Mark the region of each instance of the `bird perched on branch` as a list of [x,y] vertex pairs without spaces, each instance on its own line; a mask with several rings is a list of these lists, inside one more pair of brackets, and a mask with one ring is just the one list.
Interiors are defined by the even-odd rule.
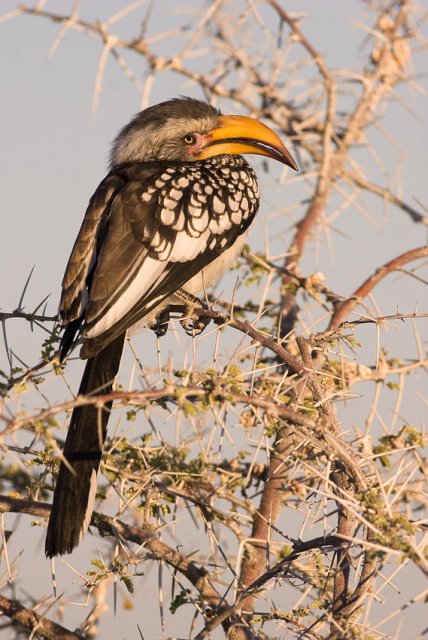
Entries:
[[[119,367],[127,329],[142,320],[161,334],[171,306],[186,303],[217,280],[240,252],[259,205],[259,189],[254,171],[240,154],[261,154],[298,169],[291,155],[274,131],[257,120],[242,116],[225,116],[206,102],[180,97],[143,110],[118,135],[113,146],[110,172],[96,190],[90,201],[64,275],[59,312],[64,329],[60,347],[60,360],[64,359],[80,336],[83,341],[80,357],[87,360],[78,395],[105,395],[110,393]],[[97,483],[97,475],[112,401],[106,401],[102,409],[90,404],[76,406],[73,411],[57,480],[47,534],[45,551],[48,557],[71,552],[89,526]]]

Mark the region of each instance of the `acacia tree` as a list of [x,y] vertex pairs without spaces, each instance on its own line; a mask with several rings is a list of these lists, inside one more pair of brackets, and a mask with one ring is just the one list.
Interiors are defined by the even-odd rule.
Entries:
[[[75,404],[114,402],[111,433],[105,450],[87,565],[79,574],[79,590],[93,596],[90,612],[80,609],[76,632],[60,626],[70,595],[28,594],[26,570],[12,571],[2,585],[0,608],[11,621],[10,638],[26,629],[38,638],[109,637],[103,623],[109,591],[123,594],[117,617],[132,605],[146,618],[140,576],[152,566],[146,589],[158,589],[162,635],[169,638],[167,604],[189,638],[328,638],[333,639],[394,637],[397,620],[424,598],[423,579],[428,573],[425,526],[426,492],[426,437],[421,427],[423,402],[417,388],[428,362],[419,330],[428,313],[407,301],[406,293],[424,299],[427,247],[423,242],[428,218],[422,205],[391,186],[395,158],[385,141],[403,144],[412,116],[406,109],[407,90],[419,91],[418,69],[424,44],[420,30],[427,13],[408,0],[364,1],[355,22],[361,33],[358,68],[331,67],[306,32],[305,19],[287,12],[285,2],[243,0],[237,3],[215,0],[190,15],[178,12],[173,30],[154,30],[159,4],[131,3],[101,22],[85,19],[85,7],[76,2],[69,14],[58,14],[45,3],[20,6],[4,18],[20,19],[26,13],[59,26],[55,48],[71,29],[98,39],[102,46],[94,90],[94,109],[98,103],[108,60],[113,59],[141,94],[142,107],[151,103],[151,90],[173,74],[178,92],[201,96],[229,112],[241,112],[264,120],[293,145],[303,171],[296,177],[257,163],[265,196],[262,215],[267,222],[264,242],[253,236],[231,277],[229,294],[214,293],[209,297],[211,328],[193,340],[182,335],[178,326],[158,343],[157,355],[148,359],[140,346],[156,340],[151,334],[131,339],[120,383],[110,396],[75,398],[70,394],[58,405],[50,399],[51,384],[59,376],[67,378],[72,362],[59,367],[53,358],[59,336],[54,316],[41,311],[1,313],[10,368],[3,371],[1,511],[35,516],[42,527],[49,514],[49,499],[57,470],[68,416]],[[21,319],[49,330],[38,366],[18,367],[5,328]],[[358,216],[385,226],[380,237],[387,259],[367,255],[368,224],[361,234],[353,221]],[[346,238],[339,233],[341,223],[359,247],[350,267],[355,279],[337,280],[330,261],[337,250],[336,270],[348,270]],[[400,255],[389,254],[386,210],[401,218],[402,239]],[[396,101],[403,105],[400,131],[394,133],[388,110]],[[132,14],[135,28],[128,38],[114,32],[120,20]],[[39,392],[38,408],[21,411],[22,397],[34,388]],[[405,234],[417,224],[421,230],[421,246],[409,246]],[[3,528],[3,555],[20,528],[8,532]],[[75,590],[75,569],[71,565],[64,589]],[[404,593],[401,606],[391,597],[396,581]],[[393,323],[397,330],[392,341],[383,329]],[[375,353],[365,346],[376,341]]]

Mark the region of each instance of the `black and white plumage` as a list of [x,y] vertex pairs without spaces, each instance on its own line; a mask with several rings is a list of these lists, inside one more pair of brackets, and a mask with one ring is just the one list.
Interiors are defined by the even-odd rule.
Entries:
[[[255,120],[240,116],[223,116],[209,104],[188,98],[172,100],[141,112],[121,132],[114,142],[110,172],[92,196],[66,269],[60,306],[60,316],[65,328],[60,349],[61,360],[68,354],[77,334],[84,338],[80,356],[88,359],[78,394],[109,394],[118,370],[127,329],[138,322],[153,323],[161,312],[178,301],[175,294],[180,290],[195,295],[207,288],[221,276],[241,250],[249,227],[259,207],[259,190],[255,173],[240,153],[258,153],[281,161],[296,169],[294,160],[276,135],[269,128]],[[89,524],[96,487],[96,476],[102,452],[111,403],[107,403],[102,411],[91,405],[76,407],[73,412],[56,486],[46,542],[46,555],[51,556],[71,552]]]
[[[200,282],[202,270],[227,252],[232,262],[234,255],[230,251],[249,226],[258,208],[259,194],[255,173],[242,157],[223,155],[192,163],[163,162],[129,163],[114,170],[116,185],[115,199],[111,206],[108,234],[104,240],[92,278],[90,300],[86,309],[84,335],[86,339],[82,355],[88,357],[98,350],[104,341],[109,341],[141,318],[151,317],[180,286],[194,295],[204,289]],[[86,264],[77,277],[64,284],[63,299],[68,301],[69,293],[81,294],[86,278]],[[109,175],[94,195],[95,201],[100,193],[109,197],[113,175]],[[209,287],[218,271],[218,265],[204,274],[204,287]],[[84,303],[81,295],[77,308],[78,315]],[[82,264],[76,255],[76,264]]]

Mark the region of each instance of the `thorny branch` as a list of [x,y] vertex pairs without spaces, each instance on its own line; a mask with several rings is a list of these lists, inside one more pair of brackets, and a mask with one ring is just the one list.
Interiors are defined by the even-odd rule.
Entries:
[[7,598],[0,594],[0,613],[9,618],[19,626],[28,630],[34,638],[35,633],[37,636],[49,640],[83,640],[84,636],[78,633],[73,632],[45,617],[40,615],[33,610],[25,607],[18,601]]
[[337,304],[334,312],[329,323],[329,329],[335,330],[350,314],[353,310],[364,298],[368,296],[376,285],[384,278],[405,265],[412,261],[421,259],[428,256],[428,246],[426,245],[403,253],[377,269],[375,273],[366,279],[347,300]]

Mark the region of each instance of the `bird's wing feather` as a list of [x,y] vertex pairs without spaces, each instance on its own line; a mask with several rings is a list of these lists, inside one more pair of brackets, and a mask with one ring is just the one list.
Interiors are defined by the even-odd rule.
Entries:
[[80,230],[75,242],[67,265],[62,284],[62,292],[59,310],[62,321],[66,324],[80,317],[83,311],[85,302],[86,281],[89,274],[96,249],[97,239],[100,235],[100,227],[108,212],[111,201],[124,182],[122,177],[117,175],[108,175],[99,186],[92,197],[87,208]]
[[190,164],[165,166],[156,174],[141,176],[136,175],[117,192],[110,207],[109,226],[93,272],[84,331],[88,352],[92,352],[89,342],[101,346],[150,313],[166,299],[235,242],[236,238],[246,230],[255,214],[256,208],[240,208],[236,199],[242,200],[242,193],[238,194],[226,180],[222,188],[221,198],[229,207],[219,206],[219,187],[210,183],[215,179],[195,163]]

